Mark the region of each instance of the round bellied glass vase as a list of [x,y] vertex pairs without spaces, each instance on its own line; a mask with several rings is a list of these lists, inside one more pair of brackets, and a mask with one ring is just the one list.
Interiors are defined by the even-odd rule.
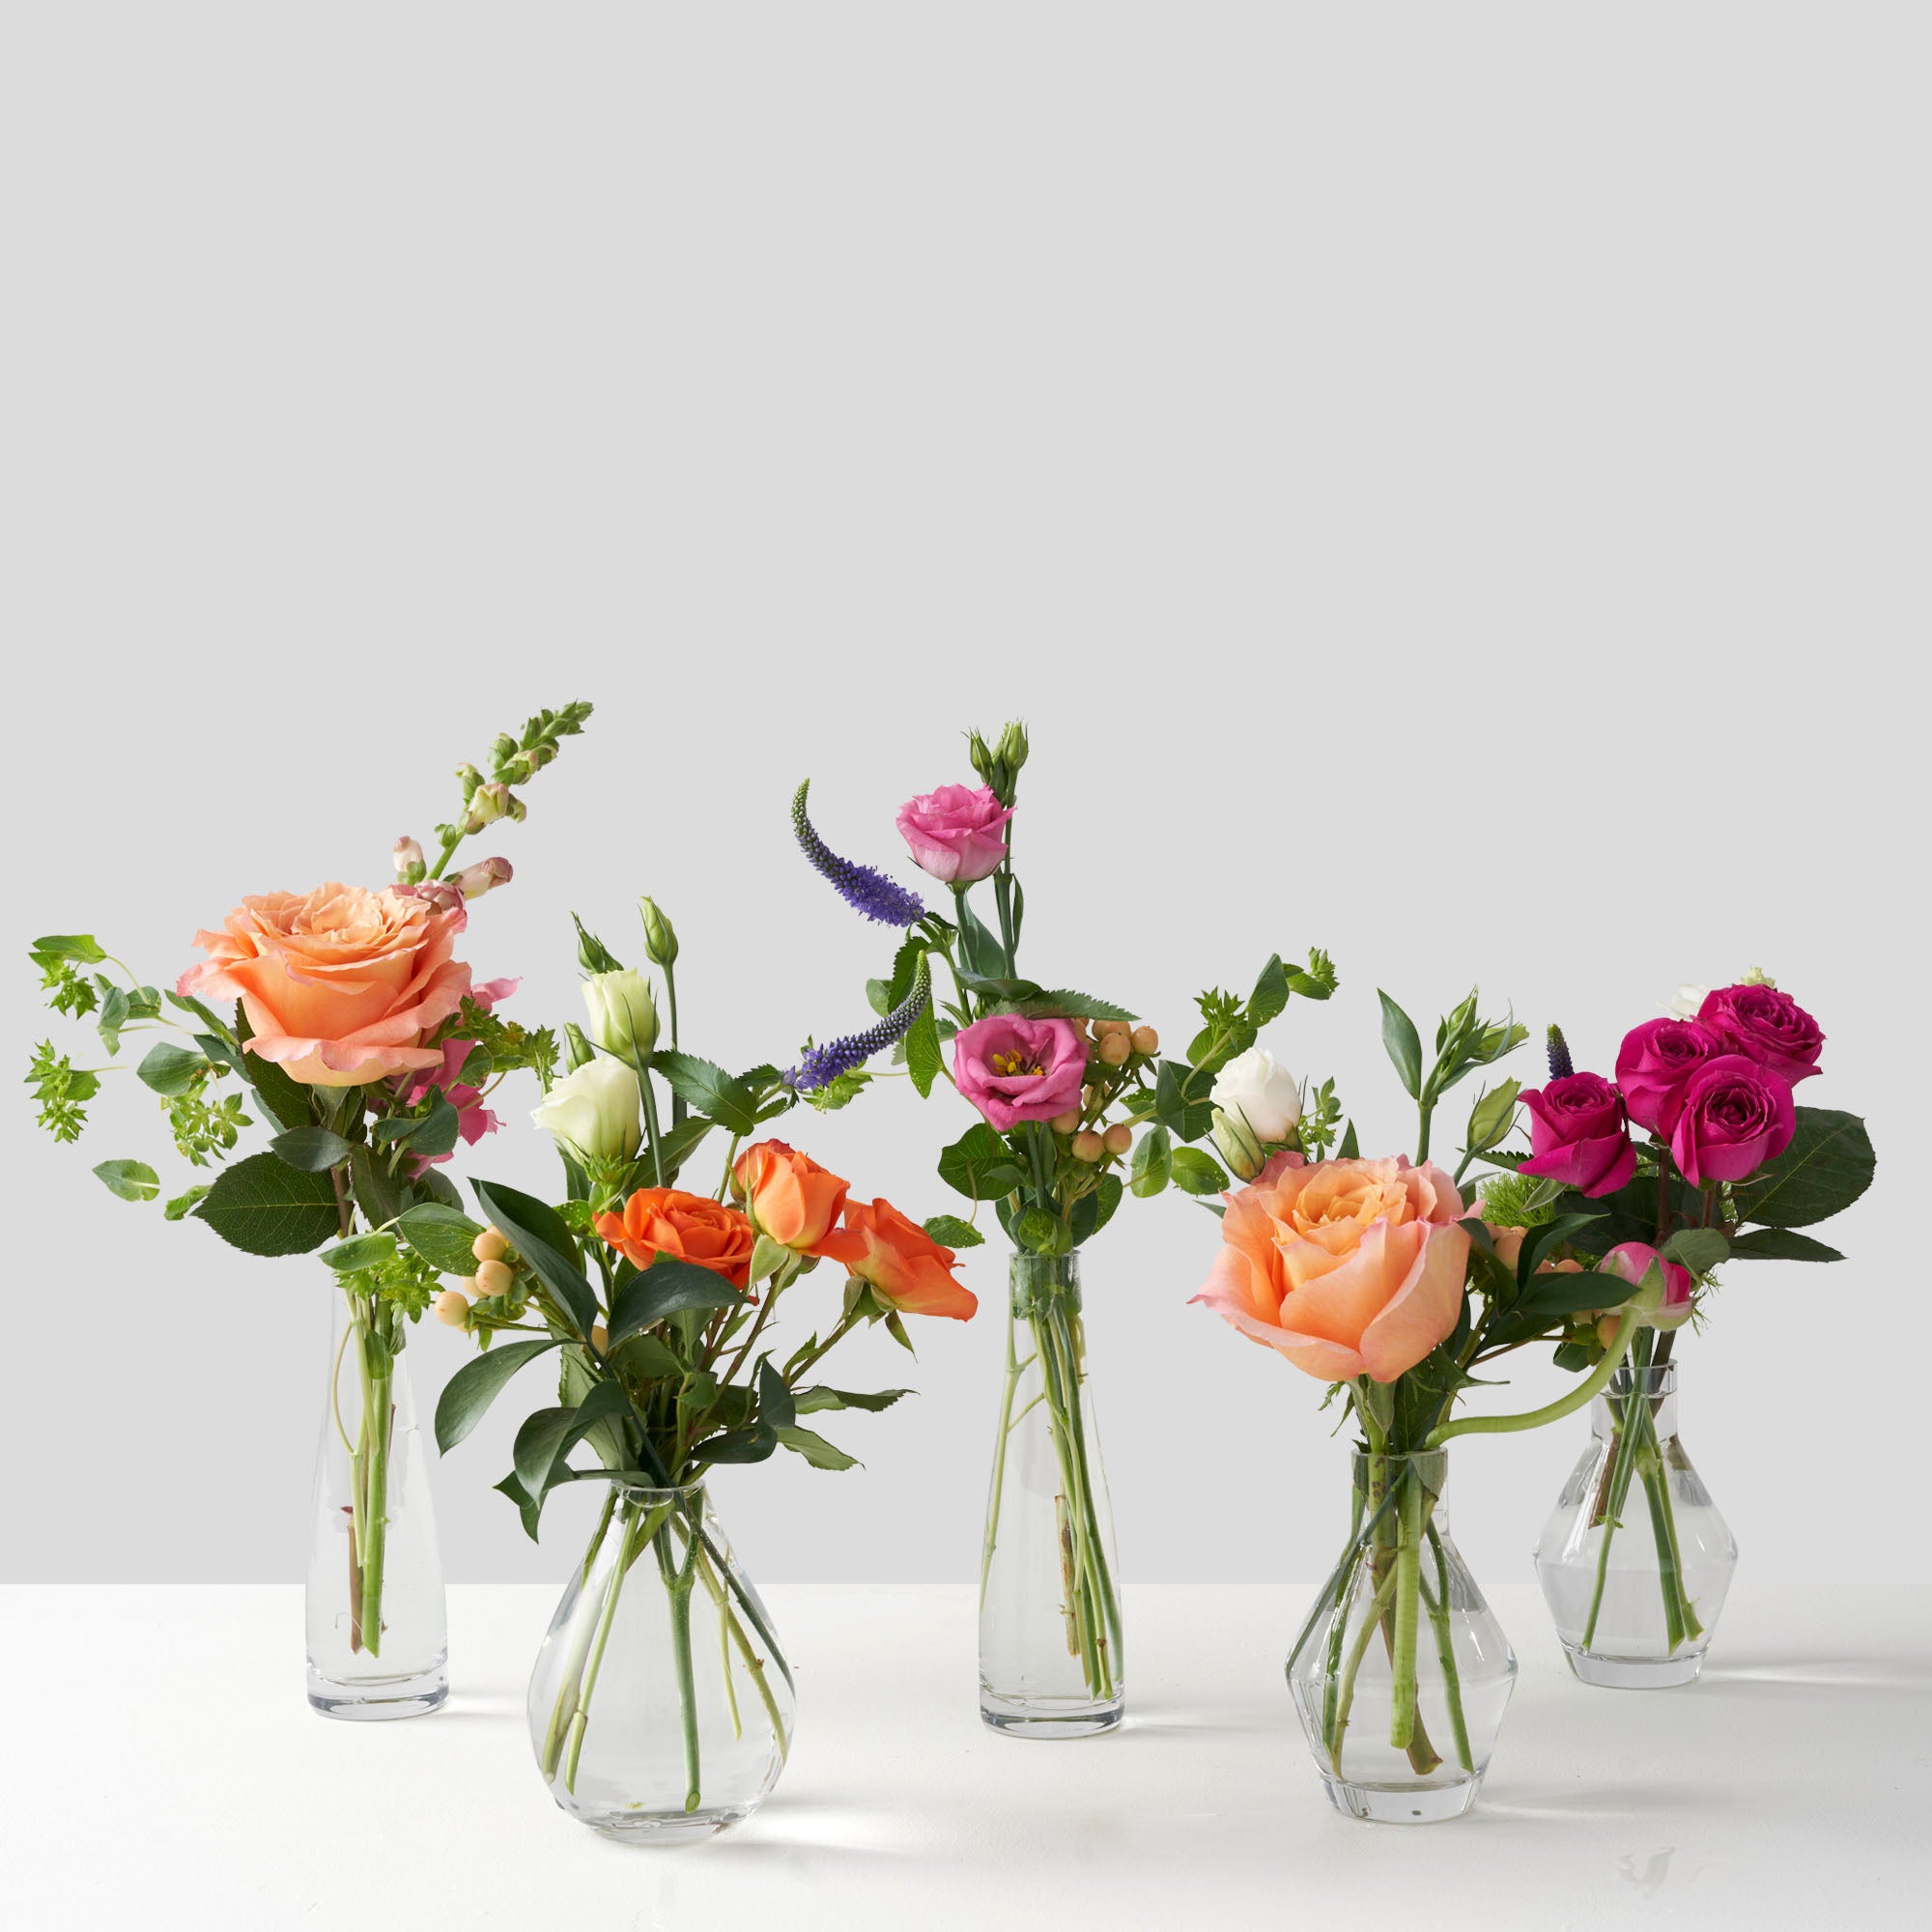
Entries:
[[526,1709],[539,1772],[558,1807],[602,1835],[633,1845],[673,1846],[711,1836],[750,1817],[775,1786],[789,1753],[795,1708],[791,1677],[762,1602],[737,1562],[699,1484],[670,1488],[614,1486],[586,1550],[559,1601],[530,1678]]
[[1078,1253],[1051,1256],[1021,1252],[1011,1257],[1007,1357],[982,1551],[979,1630],[981,1717],[987,1725],[1009,1736],[1040,1740],[1070,1739],[1105,1732],[1120,1724],[1124,1709],[1124,1659],[1112,1517],[1088,1374]]
[[1451,1538],[1443,1496],[1449,1463],[1446,1450],[1404,1454],[1358,1450],[1353,1459],[1350,1542],[1318,1599],[1287,1662],[1288,1682],[1322,1783],[1335,1806],[1354,1818],[1382,1823],[1433,1823],[1459,1817],[1475,1803],[1513,1688],[1518,1664],[1508,1642]]
[[1572,1472],[1543,1528],[1534,1551],[1537,1574],[1572,1670],[1587,1685],[1625,1689],[1663,1689],[1690,1683],[1701,1669],[1737,1564],[1737,1544],[1690,1461],[1678,1433],[1677,1363],[1620,1368],[1591,1406],[1591,1440]]

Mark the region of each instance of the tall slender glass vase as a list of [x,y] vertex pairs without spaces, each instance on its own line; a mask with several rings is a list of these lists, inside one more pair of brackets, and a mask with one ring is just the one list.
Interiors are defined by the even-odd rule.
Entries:
[[1088,1378],[1078,1254],[1055,1258],[1016,1252],[1011,1261],[1007,1360],[982,1554],[980,1623],[980,1706],[984,1722],[1007,1735],[1042,1739],[1076,1738],[1109,1730],[1120,1723],[1124,1708],[1124,1656],[1111,1510]]
[[774,1787],[786,1761],[795,1715],[791,1679],[763,1604],[738,1565],[699,1484],[675,1488],[621,1487],[608,1500],[588,1548],[558,1604],[530,1679],[526,1705],[530,1738],[540,1773],[557,1806],[604,1836],[640,1846],[673,1846],[712,1835],[751,1815]]
[[325,1717],[364,1720],[411,1717],[436,1710],[447,1696],[447,1644],[442,1575],[424,1456],[403,1352],[408,1325],[392,1303],[344,1292],[334,1295],[327,1385],[314,1485],[306,1613],[309,1702]]
[[1610,1688],[1651,1689],[1689,1684],[1698,1675],[1737,1564],[1736,1543],[1684,1449],[1678,1431],[1677,1363],[1619,1370],[1591,1406],[1592,1438],[1547,1520],[1534,1552],[1538,1576],[1572,1669],[1584,1683]]
[[1387,1823],[1427,1823],[1458,1818],[1475,1803],[1513,1688],[1517,1665],[1511,1647],[1451,1538],[1442,1496],[1448,1472],[1446,1450],[1406,1454],[1355,1453],[1350,1543],[1288,1658],[1288,1681],[1322,1782],[1336,1807],[1359,1819]]

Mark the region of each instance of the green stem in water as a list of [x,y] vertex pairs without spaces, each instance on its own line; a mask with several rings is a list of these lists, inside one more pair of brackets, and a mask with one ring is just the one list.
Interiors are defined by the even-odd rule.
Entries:
[[1446,1558],[1437,1530],[1431,1520],[1426,1533],[1435,1559],[1436,1589],[1433,1594],[1424,1580],[1421,1591],[1433,1624],[1459,1762],[1464,1770],[1473,1774],[1474,1770],[1449,1616],[1450,1606]]
[[1390,1744],[1406,1750],[1413,1740],[1416,1724],[1416,1655],[1420,1579],[1419,1564],[1422,1523],[1420,1480],[1412,1466],[1404,1471],[1395,1566],[1394,1631],[1391,1704]]

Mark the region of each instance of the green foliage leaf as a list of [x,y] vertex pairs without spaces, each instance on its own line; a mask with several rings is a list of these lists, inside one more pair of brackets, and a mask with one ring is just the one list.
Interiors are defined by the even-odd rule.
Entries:
[[958,1192],[977,1202],[1005,1196],[1023,1181],[1026,1174],[1004,1140],[983,1121],[970,1127],[959,1139],[942,1151],[938,1164],[939,1177]]
[[775,1427],[772,1432],[780,1442],[804,1458],[811,1467],[828,1470],[844,1470],[858,1465],[856,1460],[810,1430],[794,1425]]
[[527,1363],[560,1345],[554,1338],[497,1344],[464,1365],[445,1385],[439,1400],[434,1427],[440,1452],[446,1453],[464,1439],[515,1374]]
[[954,895],[958,921],[961,962],[966,972],[980,979],[998,976],[1003,972],[1005,963],[999,941],[984,925],[969,904],[966,893],[962,891]]
[[186,1216],[207,1195],[210,1190],[207,1184],[191,1186],[182,1194],[171,1199],[164,1205],[164,1218],[170,1222],[176,1222]]
[[1245,1018],[1248,1024],[1257,1029],[1266,1025],[1287,1007],[1291,991],[1287,973],[1280,955],[1276,953],[1271,956],[1262,971],[1245,1006]]
[[1122,1181],[1116,1174],[1102,1176],[1095,1190],[1082,1197],[1074,1204],[1071,1219],[1073,1244],[1077,1246],[1098,1233],[1112,1218],[1125,1191]]
[[1768,1227],[1747,1231],[1736,1236],[1729,1244],[1732,1259],[1775,1259],[1819,1263],[1844,1260],[1841,1252],[1809,1236],[1783,1228]]
[[474,1240],[484,1230],[465,1213],[439,1201],[415,1204],[403,1211],[396,1226],[411,1248],[440,1273],[464,1277],[473,1274],[477,1265],[472,1250]]
[[279,1256],[310,1252],[340,1234],[340,1215],[334,1188],[327,1176],[294,1171],[270,1152],[250,1156],[222,1171],[193,1213],[231,1245],[253,1255]]
[[924,1233],[943,1246],[955,1250],[971,1248],[984,1243],[984,1236],[972,1223],[955,1216],[942,1214],[929,1217],[923,1224]]
[[351,1151],[351,1186],[356,1205],[372,1225],[385,1225],[396,1218],[403,1206],[400,1185],[388,1169],[366,1145],[356,1144]]
[[661,1256],[647,1268],[631,1277],[616,1293],[609,1328],[611,1348],[682,1311],[708,1312],[741,1306],[746,1296],[718,1273],[673,1257]]
[[164,1040],[153,1046],[136,1068],[137,1077],[152,1090],[165,1096],[174,1097],[186,1093],[202,1079],[209,1069],[210,1063],[202,1053]]
[[140,1202],[156,1199],[159,1191],[158,1178],[152,1167],[136,1160],[107,1160],[96,1166],[92,1171],[113,1194],[126,1201]]
[[1073,989],[1050,987],[1012,1002],[1018,1011],[1030,1016],[1058,1016],[1125,1021],[1137,1017],[1131,1010],[1118,1005]]
[[912,1084],[923,1098],[928,1095],[943,1067],[938,1027],[933,1004],[928,999],[905,1037],[906,1065]]
[[1659,1251],[1664,1259],[1684,1266],[1700,1275],[1708,1273],[1726,1259],[1730,1251],[1726,1237],[1717,1229],[1692,1228],[1676,1231]]
[[881,1412],[913,1391],[897,1388],[867,1393],[838,1390],[823,1385],[814,1385],[797,1390],[794,1395],[795,1413],[804,1414],[827,1410],[849,1409]]
[[218,1035],[213,1039],[197,1036],[198,1041],[212,1058],[227,1058],[234,1070],[250,1086],[270,1122],[279,1130],[304,1123],[311,1118],[310,1091],[288,1075],[278,1064],[246,1052],[246,1043],[253,1036],[244,1009],[238,1003],[235,1011],[232,1055],[223,1052],[223,1043]]
[[867,1001],[875,1014],[883,1018],[891,1013],[895,1004],[891,995],[891,980],[872,977],[865,982]]
[[1211,1082],[1203,1078],[1208,1069],[1164,1059],[1158,1065],[1155,1094],[1155,1119],[1171,1135],[1185,1143],[1200,1140],[1212,1129]]
[[759,1361],[757,1380],[759,1419],[767,1426],[780,1430],[792,1426],[796,1419],[795,1399],[782,1375],[767,1356]]
[[1733,1202],[1739,1220],[1785,1229],[1813,1224],[1846,1209],[1867,1190],[1875,1169],[1875,1155],[1862,1120],[1845,1112],[1800,1106],[1796,1111],[1796,1132],[1787,1151],[1733,1189]]
[[1148,1198],[1158,1194],[1168,1183],[1172,1170],[1173,1154],[1171,1134],[1164,1125],[1157,1123],[1147,1128],[1135,1146],[1131,1170],[1131,1190],[1137,1198]]
[[1032,1252],[1051,1256],[1069,1252],[1072,1245],[1072,1232],[1068,1222],[1039,1206],[1025,1209],[1013,1222],[1011,1232],[1016,1243]]
[[732,1430],[699,1442],[691,1453],[696,1463],[738,1464],[763,1462],[776,1452],[779,1438],[775,1433],[762,1427]]
[[91,965],[104,963],[108,956],[92,935],[46,935],[32,941],[29,954],[43,969],[58,960],[75,961]]
[[499,1183],[472,1180],[472,1191],[487,1219],[504,1236],[525,1263],[541,1278],[576,1329],[580,1339],[587,1340],[597,1316],[597,1299],[576,1263],[576,1244],[566,1224],[551,1206]]
[[1539,1265],[1554,1254],[1557,1247],[1576,1238],[1582,1238],[1593,1244],[1597,1237],[1594,1225],[1600,1217],[1593,1212],[1559,1213],[1552,1221],[1528,1229],[1520,1251],[1517,1270],[1519,1287],[1526,1290]]
[[1173,1151],[1171,1157],[1171,1178],[1175,1185],[1190,1195],[1200,1196],[1220,1194],[1231,1186],[1230,1178],[1213,1158],[1201,1150],[1183,1147]]
[[544,1408],[533,1412],[519,1429],[512,1451],[516,1476],[525,1492],[540,1504],[562,1471],[563,1461],[573,1447],[604,1423],[630,1411],[629,1399],[617,1381],[606,1379],[595,1382],[577,1405]]
[[663,1075],[676,1095],[695,1111],[738,1136],[752,1132],[757,1122],[756,1094],[742,1078],[734,1078],[713,1063],[673,1050],[664,1050],[651,1056],[650,1069]]
[[310,1125],[294,1128],[278,1135],[270,1142],[270,1151],[290,1168],[306,1173],[323,1173],[350,1158],[354,1151],[352,1144],[340,1135],[320,1126]]
[[1385,993],[1378,990],[1378,996],[1381,1007],[1381,1036],[1385,1049],[1406,1093],[1413,1098],[1419,1097],[1421,1079],[1421,1045],[1413,1020]]
[[320,1257],[327,1266],[338,1273],[354,1272],[393,1261],[397,1252],[395,1237],[387,1233],[368,1233],[349,1237],[323,1251]]

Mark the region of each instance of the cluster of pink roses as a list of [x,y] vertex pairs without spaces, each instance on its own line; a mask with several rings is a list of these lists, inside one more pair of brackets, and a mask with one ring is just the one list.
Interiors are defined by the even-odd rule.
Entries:
[[1681,1176],[1693,1186],[1742,1179],[1784,1151],[1795,1134],[1794,1085],[1817,1072],[1824,1037],[1815,1020],[1786,993],[1767,984],[1746,982],[1712,991],[1691,1019],[1665,1017],[1645,1022],[1627,1035],[1618,1052],[1614,1084],[1592,1072],[1574,1072],[1521,1095],[1531,1115],[1532,1154],[1520,1171],[1564,1182],[1594,1198],[1615,1192],[1632,1179],[1637,1158],[1629,1128],[1634,1123],[1666,1143]]

